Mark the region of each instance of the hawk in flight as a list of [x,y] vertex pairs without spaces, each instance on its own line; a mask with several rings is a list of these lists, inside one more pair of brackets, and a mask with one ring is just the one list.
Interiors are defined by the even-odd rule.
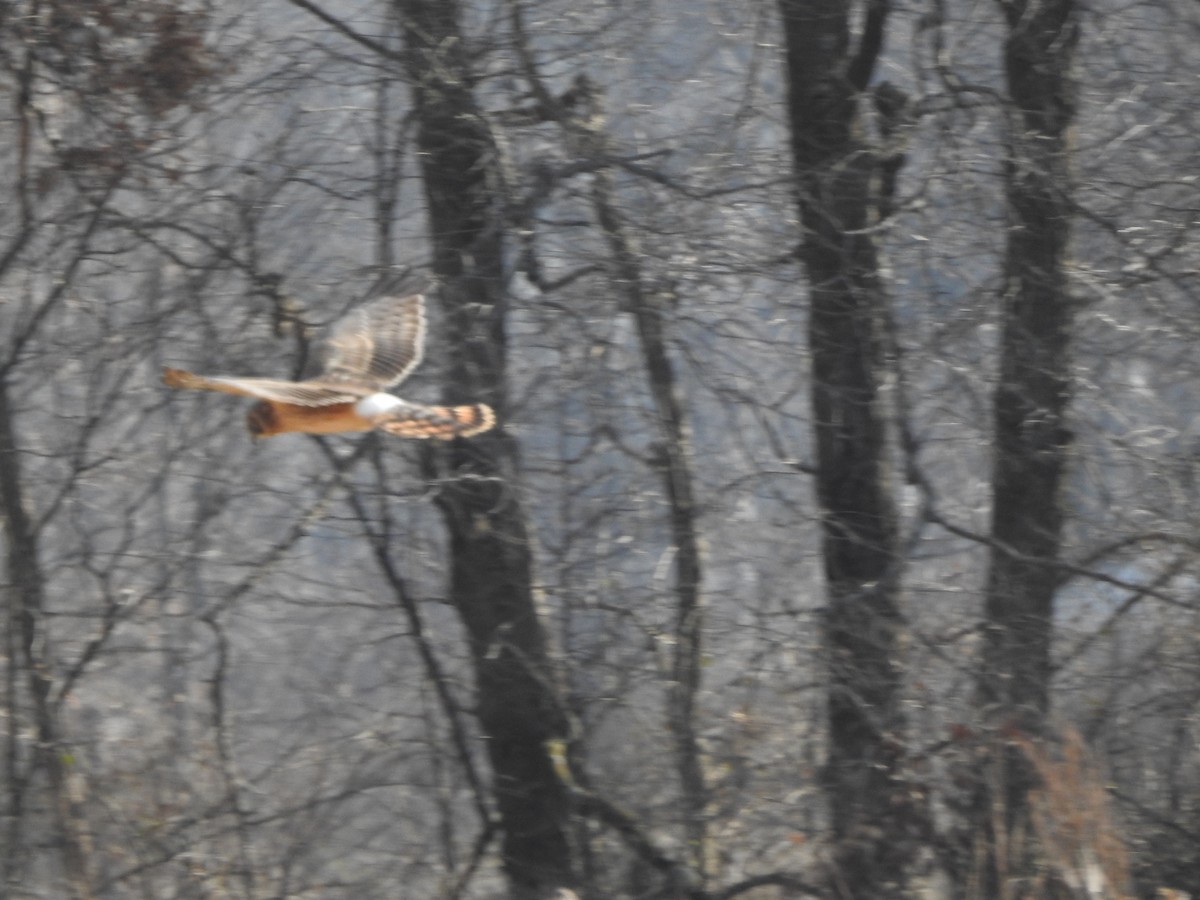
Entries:
[[407,401],[385,391],[403,381],[421,361],[426,327],[423,295],[381,299],[350,312],[336,323],[319,347],[323,370],[316,377],[301,381],[199,375],[175,368],[164,368],[163,381],[170,387],[219,391],[258,399],[247,415],[247,428],[257,438],[292,432],[323,434],[368,431],[376,428],[400,437],[448,439],[473,436],[494,427],[495,412],[487,405],[429,406]]

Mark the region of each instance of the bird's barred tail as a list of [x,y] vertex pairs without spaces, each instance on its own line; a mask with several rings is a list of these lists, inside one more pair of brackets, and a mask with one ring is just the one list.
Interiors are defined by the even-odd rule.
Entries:
[[397,419],[378,423],[380,429],[397,436],[411,438],[433,438],[447,440],[459,437],[470,437],[489,430],[495,425],[496,419],[494,412],[489,406],[482,404],[451,406],[426,406],[415,409],[409,406]]

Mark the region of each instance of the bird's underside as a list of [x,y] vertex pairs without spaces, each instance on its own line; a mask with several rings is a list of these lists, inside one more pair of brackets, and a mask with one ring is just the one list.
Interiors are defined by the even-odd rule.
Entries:
[[423,297],[415,295],[402,298],[389,298],[356,310],[339,321],[321,347],[324,366],[318,377],[303,381],[199,375],[182,369],[164,368],[163,380],[169,387],[218,391],[258,399],[247,415],[247,427],[256,437],[288,433],[331,434],[379,429],[401,437],[449,439],[477,435],[495,426],[493,409],[483,404],[447,406],[417,404],[402,399],[384,390],[401,382],[419,362],[422,356],[425,327]]

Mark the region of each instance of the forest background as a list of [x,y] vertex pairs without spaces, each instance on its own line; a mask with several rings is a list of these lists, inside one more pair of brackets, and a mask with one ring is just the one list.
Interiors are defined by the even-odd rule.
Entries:
[[[652,898],[1122,897],[1200,895],[1200,543],[1197,539],[1200,292],[1200,7],[1183,0],[725,0],[142,0],[14,0],[0,5],[0,192],[0,509],[5,545],[0,880],[9,898]],[[428,294],[431,344],[406,397],[492,403],[502,424],[487,436],[435,446],[376,435],[250,441],[235,398],[166,391],[161,366],[243,375],[298,376],[321,327],[368,298],[419,288]]]

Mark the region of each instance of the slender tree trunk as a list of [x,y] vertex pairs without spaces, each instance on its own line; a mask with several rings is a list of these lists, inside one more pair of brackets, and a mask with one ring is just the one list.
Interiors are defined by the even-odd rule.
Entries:
[[[64,863],[64,873],[73,897],[82,900],[92,897],[89,871],[90,841],[80,813],[70,795],[69,776],[51,693],[52,683],[40,645],[39,630],[45,607],[44,577],[39,560],[40,551],[35,527],[26,510],[20,456],[6,382],[0,376],[0,516],[6,541],[9,621],[15,637],[9,644],[19,647],[18,655],[8,661],[14,668],[19,665],[27,676],[36,734],[35,763],[47,776]],[[28,783],[10,782],[9,812],[14,842],[8,849],[11,854],[20,854],[20,843],[15,830],[21,828]],[[16,774],[16,743],[10,743],[8,767],[11,775]],[[9,708],[9,727],[14,734],[19,731],[16,708]],[[16,871],[6,864],[6,875],[16,875]],[[15,700],[17,691],[10,691],[10,702]]]
[[[991,534],[995,541],[987,579],[985,607],[986,639],[978,692],[986,715],[1000,730],[1039,735],[1049,704],[1054,596],[1059,577],[1052,564],[1061,552],[1063,514],[1061,490],[1072,439],[1065,420],[1070,397],[1072,307],[1066,273],[1071,214],[1068,133],[1075,111],[1070,71],[1078,36],[1074,0],[999,0],[1009,26],[1003,57],[1011,101],[1009,151],[1004,173],[1009,214],[1000,370],[994,401],[993,501]],[[989,790],[980,813],[984,824],[994,821],[995,803],[1002,802],[1009,829],[1022,818],[1033,773],[1018,751],[1010,747],[999,767],[1001,796]]]
[[688,847],[688,860],[703,882],[710,870],[705,812],[707,797],[695,720],[696,699],[700,689],[703,630],[703,609],[701,601],[702,564],[693,486],[690,443],[666,339],[660,298],[648,296],[640,263],[613,202],[611,172],[601,171],[594,176],[593,197],[600,224],[607,238],[626,306],[633,314],[659,425],[660,443],[656,464],[668,502],[672,542],[675,552],[675,585],[676,622],[668,716],[679,770],[684,830]]
[[[565,738],[564,724],[555,697],[545,638],[536,614],[531,583],[531,557],[524,516],[515,490],[516,446],[501,430],[430,455],[430,466],[448,476],[438,497],[450,534],[450,593],[468,632],[476,672],[479,720],[485,735],[502,831],[503,861],[514,900],[533,900],[573,881],[567,828],[570,812],[567,791],[554,770],[547,742]],[[404,28],[409,72],[414,84],[418,145],[428,206],[439,294],[445,314],[445,338],[450,360],[446,385],[446,400],[484,399],[496,408],[502,424],[505,410],[505,298],[502,271],[502,226],[494,144],[474,99],[455,0],[396,0]]]
[[[667,498],[675,566],[674,594],[676,617],[667,717],[673,740],[680,785],[680,810],[692,879],[689,890],[700,890],[711,870],[706,811],[708,799],[695,720],[696,701],[700,690],[703,637],[703,567],[689,434],[669,351],[662,298],[650,292],[634,238],[619,212],[612,169],[599,165],[591,176],[593,209],[611,255],[610,267],[623,310],[633,315],[656,416],[658,436],[655,466]],[[611,157],[602,90],[583,72],[577,75],[565,97],[554,97],[541,77],[524,26],[521,1],[509,4],[516,45],[536,107],[533,120],[553,119],[562,130],[568,150],[580,160],[600,160]]]
[[875,246],[866,230],[874,208],[871,187],[875,161],[861,134],[861,98],[882,43],[887,2],[869,2],[863,32],[856,43],[850,38],[850,6],[842,0],[780,0],[785,36],[789,118],[800,214],[804,232],[801,256],[809,282],[813,421],[817,462],[817,492],[823,519],[823,557],[827,596],[824,639],[829,668],[828,757],[824,775],[837,850],[837,883],[846,898],[884,897],[896,887],[904,861],[903,843],[887,831],[898,809],[894,801],[901,717],[900,698],[897,521],[887,469],[887,428],[881,398],[888,299],[880,279]]

